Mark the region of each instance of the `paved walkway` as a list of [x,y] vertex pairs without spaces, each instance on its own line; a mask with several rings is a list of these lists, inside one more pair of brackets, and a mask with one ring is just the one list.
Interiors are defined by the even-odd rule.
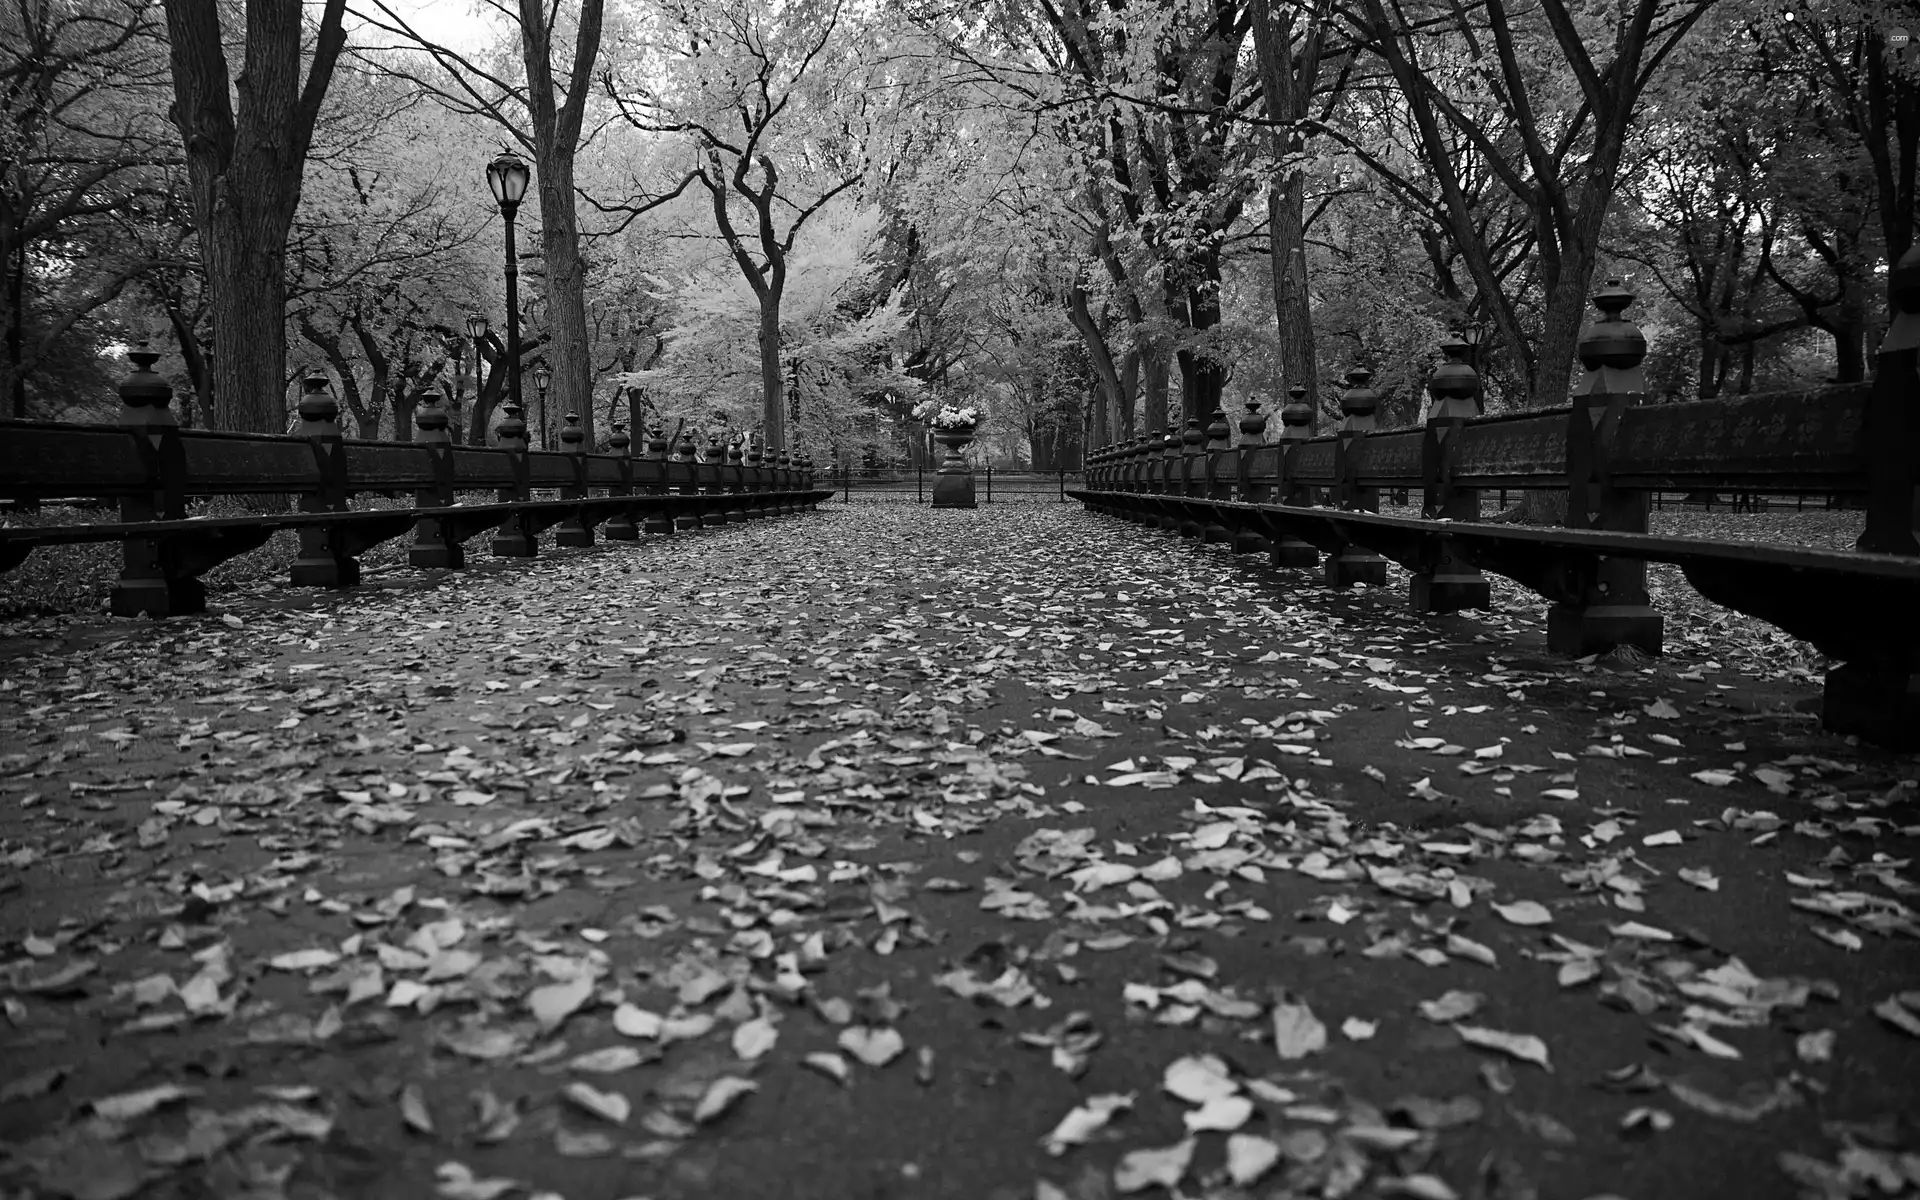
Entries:
[[310,597],[267,588],[201,620],[77,624],[53,640],[0,646],[0,1140],[0,1196],[729,1197],[1481,1196],[1485,1197],[1889,1195],[1920,1184],[1920,977],[1914,937],[1915,764],[1840,743],[1790,707],[1810,691],[1765,654],[1705,646],[1657,663],[1570,664],[1545,657],[1535,607],[1509,591],[1507,615],[1414,622],[1391,596],[1342,596],[1060,504],[951,513],[879,505],[479,568],[459,576],[385,575],[351,596]]

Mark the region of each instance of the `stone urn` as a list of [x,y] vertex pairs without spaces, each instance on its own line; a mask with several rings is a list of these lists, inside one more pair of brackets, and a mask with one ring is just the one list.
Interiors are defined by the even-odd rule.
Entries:
[[934,508],[977,508],[975,484],[971,468],[960,452],[975,438],[976,426],[969,424],[960,426],[936,426],[933,430],[934,440],[945,449],[945,456],[938,466],[931,503]]

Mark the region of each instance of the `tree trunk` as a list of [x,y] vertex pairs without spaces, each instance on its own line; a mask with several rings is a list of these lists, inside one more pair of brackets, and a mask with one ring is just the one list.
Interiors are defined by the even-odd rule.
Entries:
[[781,289],[773,286],[770,279],[770,287],[760,295],[760,320],[758,337],[761,365],[763,433],[766,445],[773,450],[791,449],[788,444],[787,416],[783,384],[783,364],[781,358],[780,316]]
[[286,429],[285,265],[287,232],[300,198],[306,156],[315,122],[345,38],[341,25],[345,0],[326,0],[308,71],[302,79],[303,6],[283,0],[245,0],[244,64],[236,81],[230,77],[218,0],[164,0],[174,92],[173,117],[181,135],[217,339],[224,350],[212,363],[214,426],[277,433]]
[[1576,247],[1562,247],[1563,259],[1559,278],[1549,290],[1538,343],[1535,372],[1530,390],[1533,407],[1552,407],[1568,403],[1579,337],[1588,306],[1587,292],[1592,268],[1591,255]]
[[1170,377],[1170,360],[1164,346],[1150,345],[1141,349],[1142,395],[1145,410],[1145,425],[1148,433],[1156,436],[1164,435],[1168,426],[1168,396]]
[[1700,399],[1711,399],[1719,394],[1724,374],[1726,355],[1725,349],[1711,331],[1703,327],[1699,335],[1697,395]]
[[[1843,295],[1830,329],[1835,345],[1837,383],[1854,383],[1866,380],[1866,337],[1867,317],[1863,292],[1857,276],[1853,279],[1842,279]],[[1864,269],[1867,265],[1863,260],[1860,264]]]
[[1269,190],[1269,230],[1275,311],[1282,369],[1286,384],[1304,386],[1309,396],[1318,395],[1317,362],[1304,247],[1304,185],[1300,173],[1293,172],[1284,188]]
[[210,420],[211,410],[212,382],[207,357],[194,333],[192,325],[178,308],[170,304],[165,309],[194,393],[194,404],[199,422],[203,425]]
[[[1584,227],[1580,236],[1562,244],[1558,276],[1549,288],[1531,387],[1531,402],[1533,407],[1553,407],[1569,403],[1578,343],[1588,304],[1587,295],[1594,263],[1592,249],[1598,238],[1586,236]],[[1568,498],[1565,489],[1537,489],[1523,492],[1514,516],[1523,525],[1561,526],[1566,522]],[[1596,226],[1604,217],[1606,201],[1592,198],[1579,223],[1582,228],[1590,221]]]
[[[1315,353],[1304,242],[1304,180],[1300,171],[1292,171],[1268,187],[1270,268],[1284,383],[1304,386],[1310,396],[1318,396],[1317,357]],[[1291,40],[1292,14],[1283,14],[1276,25],[1268,0],[1253,0],[1251,18],[1256,55],[1270,127],[1269,152],[1276,163],[1288,152],[1288,135],[1278,122],[1291,122],[1303,115],[1303,105],[1296,91]],[[1273,401],[1276,410],[1281,401],[1277,395]]]
[[289,221],[270,214],[248,221],[228,203],[216,201],[201,237],[202,255],[208,275],[212,324],[224,352],[214,355],[211,365],[212,410],[207,423],[210,428],[275,434],[287,432],[285,324],[285,239]]
[[[377,433],[379,414],[386,405],[390,395],[397,396],[398,390],[391,387],[392,376],[390,359],[357,314],[353,321],[354,329],[370,368],[370,410],[373,415],[372,424]],[[352,407],[357,418],[362,411],[357,401]],[[337,365],[336,369],[341,370],[344,378],[347,370]]]
[[5,379],[13,420],[26,420],[26,403],[24,347],[25,278],[26,272],[25,237],[8,236],[0,239],[0,261],[5,261],[7,314]]
[[545,290],[550,331],[545,357],[552,374],[549,408],[555,428],[563,426],[566,413],[578,414],[586,438],[585,449],[594,450],[596,442],[592,395],[593,383],[585,301],[585,268],[578,249],[577,216],[574,205],[574,155],[570,146],[563,154],[549,149],[540,156],[539,191],[542,220],[541,240],[545,261]]
[[536,0],[520,0],[521,42],[541,214],[546,296],[551,327],[547,357],[553,380],[552,400],[562,417],[569,411],[579,416],[589,451],[595,446],[591,364],[589,357],[584,292],[584,266],[579,255],[573,169],[580,140],[585,100],[596,79],[594,70],[601,38],[604,0],[581,0],[571,64],[563,93],[554,79],[550,7]]
[[[1108,415],[1119,408],[1123,394],[1120,377],[1104,334],[1090,310],[1088,293],[1081,284],[1077,283],[1070,289],[1067,299],[1067,310],[1071,322],[1082,338],[1093,369],[1096,400],[1096,441],[1105,445],[1119,422],[1108,423]],[[1125,425],[1131,428],[1130,411]]]
[[489,334],[486,345],[481,348],[482,361],[489,369],[478,383],[469,420],[469,444],[482,448],[489,444],[488,431],[492,413],[504,393],[507,376],[504,359],[504,352],[495,348],[493,335]]
[[1136,436],[1135,400],[1139,386],[1141,355],[1136,347],[1125,356],[1120,372],[1120,404],[1121,436],[1130,443]]
[[[1177,357],[1182,370],[1184,419],[1197,419],[1203,428],[1209,424],[1214,411],[1222,407],[1224,389],[1228,374],[1228,367],[1214,352],[1204,346],[1197,349],[1182,349]],[[1200,282],[1187,288],[1184,297],[1189,329],[1202,338],[1220,325],[1222,315],[1219,298],[1221,282],[1218,255],[1210,252],[1199,256],[1195,265],[1201,276]]]
[[[337,337],[330,337],[312,324],[309,315],[302,312],[297,321],[303,338],[322,353],[340,380],[340,397],[359,430],[359,436],[370,440],[377,438],[380,419],[377,392],[371,409],[364,403],[352,362],[346,357]],[[355,325],[363,346],[367,344],[366,334]]]

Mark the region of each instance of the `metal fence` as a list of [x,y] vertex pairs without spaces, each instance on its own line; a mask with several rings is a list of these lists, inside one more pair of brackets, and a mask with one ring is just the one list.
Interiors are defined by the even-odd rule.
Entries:
[[[1791,511],[1861,510],[1864,502],[1859,496],[1839,494],[1649,491],[1651,509],[1756,514]],[[1502,513],[1519,500],[1519,489],[1482,489],[1481,501],[1483,513]],[[1385,489],[1382,493],[1383,504],[1401,507],[1420,504],[1420,497],[1411,489]]]
[[[924,468],[888,468],[843,467],[817,474],[822,486],[834,488],[838,503],[929,503],[937,472]],[[1002,470],[986,465],[973,470],[978,503],[1065,503],[1068,490],[1081,486],[1084,476],[1078,471],[1039,472],[1030,470]]]

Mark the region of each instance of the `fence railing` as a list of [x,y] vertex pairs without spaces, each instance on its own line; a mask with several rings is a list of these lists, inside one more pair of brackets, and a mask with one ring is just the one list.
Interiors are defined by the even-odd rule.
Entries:
[[[819,474],[821,483],[836,490],[840,503],[929,503],[935,472],[920,466],[902,468],[841,466]],[[1084,473],[1077,471],[1038,471],[1031,469],[1000,470],[989,463],[973,469],[977,495],[980,503],[1066,502],[1069,490],[1084,481]]]
[[[222,561],[262,546],[278,529],[298,530],[301,548],[290,574],[294,585],[344,587],[360,581],[358,555],[380,542],[414,531],[408,559],[416,567],[464,567],[466,540],[490,529],[494,556],[532,557],[549,528],[554,546],[588,546],[599,536],[620,541],[798,512],[833,495],[816,487],[810,463],[750,446],[709,444],[704,458],[685,435],[674,445],[655,428],[639,446],[616,424],[606,453],[586,453],[577,417],[569,413],[560,452],[530,452],[519,406],[507,405],[495,448],[451,444],[447,412],[430,393],[416,411],[419,439],[409,444],[347,440],[338,427],[338,408],[321,376],[309,379],[300,405],[301,427],[296,435],[259,435],[181,429],[169,409],[170,387],[150,370],[157,354],[134,351],[135,371],[120,388],[124,412],[119,426],[39,422],[0,423],[0,497],[27,500],[81,496],[118,500],[119,522],[0,528],[0,572],[18,566],[38,545],[115,541],[123,544],[123,567],[109,599],[114,614],[164,616],[204,610],[206,595],[198,577]],[[218,518],[189,517],[190,500],[235,495],[266,498],[263,509],[293,501],[291,510]],[[412,507],[354,510],[352,499],[363,494],[412,497]],[[492,491],[491,502],[462,503],[460,493]]]
[[[1487,417],[1477,416],[1478,379],[1455,338],[1428,386],[1432,405],[1420,427],[1380,430],[1373,424],[1379,398],[1363,369],[1348,373],[1339,429],[1315,437],[1303,389],[1293,389],[1277,443],[1265,440],[1266,419],[1251,405],[1235,448],[1226,418],[1094,452],[1085,489],[1070,492],[1089,506],[1245,552],[1268,551],[1279,568],[1323,567],[1328,585],[1383,584],[1389,559],[1412,571],[1410,603],[1414,611],[1441,613],[1488,606],[1491,594],[1482,570],[1506,575],[1548,599],[1548,646],[1555,651],[1584,656],[1625,644],[1658,654],[1664,626],[1646,591],[1646,562],[1675,563],[1695,589],[1718,604],[1761,617],[1842,662],[1827,673],[1824,719],[1829,727],[1892,745],[1920,747],[1920,303],[1920,249],[1895,269],[1900,308],[1880,351],[1873,383],[1719,400],[1645,406],[1644,338],[1623,313],[1633,298],[1615,283],[1595,296],[1601,314],[1579,343],[1585,376],[1566,407]],[[1853,551],[1652,535],[1647,528],[1655,493],[1816,496],[1862,509],[1862,532]],[[1483,521],[1483,493],[1497,489],[1559,493],[1565,514],[1556,526]],[[1380,493],[1398,488],[1420,496],[1419,517],[1380,514]]]

